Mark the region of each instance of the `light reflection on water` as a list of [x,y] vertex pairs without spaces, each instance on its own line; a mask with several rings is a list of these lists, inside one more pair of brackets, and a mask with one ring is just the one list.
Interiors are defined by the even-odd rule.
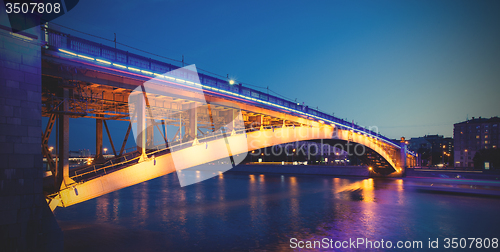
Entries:
[[57,208],[55,214],[65,234],[65,249],[73,251],[167,251],[192,250],[243,250],[256,249],[281,250],[289,248],[291,237],[306,240],[320,240],[325,237],[337,240],[364,238],[375,240],[423,240],[450,237],[499,237],[500,215],[500,199],[424,193],[413,190],[411,182],[401,179],[353,179],[318,176],[307,176],[244,174],[225,173],[208,180],[186,187],[180,188],[175,172],[166,176],[120,190],[68,208]]

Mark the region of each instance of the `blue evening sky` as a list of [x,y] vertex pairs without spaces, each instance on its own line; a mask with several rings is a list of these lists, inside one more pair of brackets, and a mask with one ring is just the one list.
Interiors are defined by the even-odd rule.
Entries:
[[[271,1],[179,1],[144,0],[140,1],[86,0],[80,2],[73,10],[53,22],[109,39],[116,33],[118,42],[179,60],[184,56],[186,62],[224,76],[228,74],[237,81],[265,87],[305,104],[356,122],[364,126],[377,126],[382,134],[392,138],[422,136],[426,134],[439,134],[452,137],[453,124],[474,117],[500,116],[500,1],[333,1]],[[85,122],[82,126],[95,128],[93,122]],[[71,30],[72,35],[86,37]],[[71,149],[79,148],[72,143]]]

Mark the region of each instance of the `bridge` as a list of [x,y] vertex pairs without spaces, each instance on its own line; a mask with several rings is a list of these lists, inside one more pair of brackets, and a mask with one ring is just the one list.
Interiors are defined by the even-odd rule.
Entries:
[[[42,152],[50,170],[50,175],[45,178],[45,190],[49,206],[53,209],[58,206],[66,207],[136,184],[176,171],[183,186],[183,176],[195,182],[232,168],[244,159],[248,152],[272,146],[300,141],[320,141],[327,144],[348,149],[351,144],[361,145],[366,151],[358,155],[370,168],[372,176],[403,176],[406,167],[415,165],[415,154],[408,151],[403,140],[399,145],[371,130],[301,104],[256,90],[230,80],[196,72],[194,66],[178,66],[152,59],[63,33],[46,26],[41,26],[45,44],[42,49],[42,116],[48,117],[48,122],[42,134]],[[90,118],[96,121],[96,155],[92,163],[69,169],[69,118]],[[128,129],[120,144],[112,138],[107,124],[109,120],[128,121]],[[205,174],[187,172],[190,168],[221,160],[223,164]],[[56,127],[58,159],[54,158],[48,146],[48,139]],[[113,157],[104,159],[103,150],[104,129],[111,144]],[[127,141],[135,141],[138,145],[131,150],[125,149]]]

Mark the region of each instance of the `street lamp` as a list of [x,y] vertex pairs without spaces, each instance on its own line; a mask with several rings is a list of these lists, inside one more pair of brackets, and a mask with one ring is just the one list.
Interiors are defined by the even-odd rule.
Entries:
[[106,148],[103,149],[104,153],[105,155],[108,149]]
[[52,153],[52,152],[54,148],[54,146],[53,148],[52,146],[47,149]]

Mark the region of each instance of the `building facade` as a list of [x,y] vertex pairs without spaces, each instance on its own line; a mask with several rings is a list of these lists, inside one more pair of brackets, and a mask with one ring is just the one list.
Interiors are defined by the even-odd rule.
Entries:
[[473,119],[454,124],[454,134],[455,144],[454,157],[455,167],[474,167],[474,163],[473,159],[477,152],[483,149],[494,149],[498,148],[500,137],[499,131],[500,119],[499,117],[485,118],[477,118],[471,117]]
[[417,166],[437,166],[444,167],[453,166],[454,139],[450,137],[445,137],[442,135],[426,135],[422,137],[415,137],[408,140],[408,148],[412,151],[418,154]]

